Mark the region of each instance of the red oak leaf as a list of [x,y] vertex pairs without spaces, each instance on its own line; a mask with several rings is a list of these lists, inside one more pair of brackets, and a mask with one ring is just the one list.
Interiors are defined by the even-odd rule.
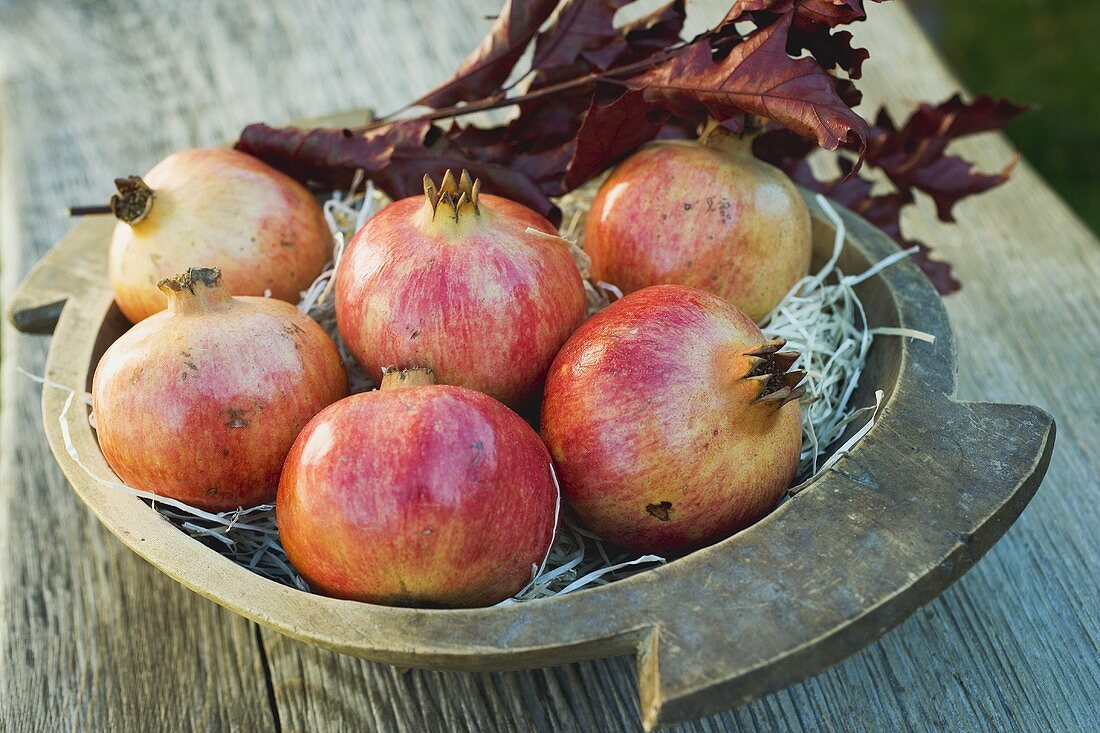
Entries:
[[914,201],[914,191],[921,191],[932,198],[942,221],[954,222],[953,207],[960,199],[988,190],[1005,182],[1016,162],[1012,161],[1001,172],[990,174],[974,172],[971,162],[946,152],[950,142],[960,137],[1000,128],[1025,111],[1026,107],[984,96],[967,104],[957,95],[938,105],[921,104],[899,129],[887,112],[880,111],[872,128],[864,160],[866,167],[881,169],[896,189],[892,192],[871,195],[871,182],[853,174],[853,162],[842,158],[838,160],[841,176],[833,180],[819,181],[811,173],[805,159],[811,148],[785,130],[771,130],[754,141],[754,153],[784,169],[799,183],[824,194],[862,215],[903,245],[921,247],[914,259],[943,294],[960,288],[947,263],[930,257],[930,248],[923,243],[910,240],[901,232],[900,211]]
[[882,169],[894,184],[902,191],[919,190],[929,195],[936,204],[938,217],[943,221],[954,222],[953,207],[961,198],[985,191],[1005,182],[1016,164],[1014,159],[1001,172],[990,174],[977,173],[970,162],[958,156],[945,154],[951,141],[960,137],[1002,127],[1011,119],[1028,109],[1007,101],[981,97],[968,105],[957,95],[937,106],[922,104],[899,130],[885,110],[880,112],[872,129],[867,154],[868,163]]
[[614,64],[623,64],[650,57],[667,49],[680,41],[684,22],[686,16],[684,0],[675,0],[622,27],[622,33],[627,49],[615,58]]
[[940,295],[945,295],[961,290],[962,284],[954,276],[949,263],[934,256],[933,250],[927,245],[922,242],[914,240],[903,240],[899,243],[904,249],[915,245],[919,250],[912,258],[914,262],[924,273],[929,279]]
[[[719,27],[756,18],[761,12],[781,14],[796,12],[800,18],[810,22],[824,24],[830,28],[866,19],[863,0],[736,0]],[[885,0],[874,0],[879,3]]]
[[735,5],[719,28],[718,33],[725,47],[731,47],[741,39],[733,24],[750,20],[758,28],[764,28],[787,16],[793,17],[787,43],[787,53],[797,57],[804,50],[809,51],[825,69],[843,68],[853,80],[861,77],[862,64],[869,56],[868,50],[852,46],[853,35],[848,31],[831,32],[838,25],[864,19],[863,2],[808,2],[753,0],[744,0]]
[[306,131],[295,128],[274,128],[262,123],[252,124],[244,129],[235,147],[258,158],[300,180],[330,187],[344,187],[351,182],[356,169],[361,168],[383,189],[404,192],[406,188],[401,180],[393,180],[396,171],[389,171],[389,163],[398,151],[421,149],[428,143],[433,127],[429,121],[394,123],[360,134],[345,130],[321,128]]
[[[616,11],[637,0],[566,0],[553,25],[537,37],[532,65],[533,76],[527,90],[534,91],[580,79],[591,78],[610,69],[648,60],[665,51],[667,47],[678,42],[685,17],[684,0],[675,0],[632,22],[616,29],[613,22]],[[561,93],[532,105],[521,103],[521,116],[533,110],[559,118],[564,115],[557,109],[564,105],[575,122],[570,133],[575,134],[588,103],[592,87],[580,88],[580,97],[573,91]]]
[[1033,108],[1031,105],[1018,105],[1006,99],[996,99],[986,95],[979,96],[970,103],[963,102],[960,95],[956,94],[944,102],[934,107],[927,104],[920,105],[907,123],[907,127],[911,126],[913,135],[926,135],[942,127],[940,120],[949,116],[951,120],[945,129],[944,135],[953,139],[984,132],[1002,129],[1012,120]]
[[425,105],[437,108],[483,97],[498,89],[509,76],[519,58],[544,21],[549,17],[558,4],[557,0],[507,0],[490,32],[460,65],[451,78],[409,105]]
[[[615,12],[635,0],[564,0],[553,24],[537,38],[531,65],[532,70],[541,70],[554,67],[573,65],[587,52],[601,51],[605,63],[614,59],[618,47],[625,46],[621,33],[612,25]],[[613,47],[610,58],[606,58],[609,47]],[[600,66],[602,71],[608,66]]]
[[796,25],[792,29],[788,41],[788,52],[792,55],[797,55],[803,50],[809,51],[825,69],[840,68],[847,72],[851,79],[860,79],[863,62],[869,58],[869,52],[865,49],[852,46],[853,35],[845,30],[831,33],[823,26],[814,26],[812,30],[801,28]]
[[903,208],[913,202],[912,194],[899,191],[876,195],[872,195],[873,183],[858,175],[851,175],[851,162],[840,158],[841,175],[835,179],[820,181],[814,176],[805,160],[797,160],[788,171],[792,178],[802,185],[825,195],[863,217],[893,238],[901,247],[906,249],[916,246],[919,250],[910,258],[925,274],[939,293],[945,295],[959,290],[962,286],[952,273],[950,264],[934,257],[931,249],[924,243],[904,237],[901,231],[900,216]]
[[571,159],[568,164],[562,186],[567,192],[588,180],[608,166],[657,136],[670,116],[651,102],[647,101],[643,90],[629,89],[610,101],[601,105],[594,99],[577,134],[576,145]]
[[[532,64],[535,73],[528,89],[535,91],[581,78],[589,78],[611,67],[645,60],[678,41],[685,14],[683,0],[675,0],[620,28],[614,27],[614,17],[617,11],[635,0],[566,0],[551,26],[537,36]],[[520,114],[507,125],[505,141],[523,155],[540,155],[544,161],[550,159],[563,161],[556,175],[563,176],[575,146],[574,142],[592,105],[595,83],[578,85],[550,96],[519,103]],[[567,190],[559,179],[555,188],[558,195]]]
[[[883,112],[871,127],[852,110],[862,98],[855,84],[868,52],[852,46],[852,35],[835,27],[865,18],[865,0],[737,0],[720,26],[683,45],[684,1],[675,0],[625,27],[614,28],[615,13],[633,0],[539,0],[523,3],[507,1],[491,32],[451,79],[418,101],[439,108],[419,117],[379,123],[359,131],[276,129],[256,124],[245,129],[237,146],[306,181],[333,187],[346,186],[358,168],[393,198],[419,194],[423,174],[440,175],[445,168],[466,168],[482,179],[484,188],[522,202],[556,222],[560,215],[550,198],[575,188],[650,140],[694,136],[707,115],[738,131],[748,115],[766,117],[769,130],[754,141],[754,154],[781,167],[797,181],[857,211],[904,246],[919,246],[915,260],[943,293],[958,288],[948,265],[931,257],[928,247],[903,236],[900,214],[920,190],[934,200],[940,217],[950,222],[956,201],[1003,183],[1012,167],[990,174],[975,172],[971,163],[946,151],[952,139],[1002,127],[1026,108],[984,96],[966,104],[957,96],[939,105],[921,105],[900,128]],[[506,124],[487,128],[453,122],[441,129],[431,121],[513,104],[520,112]],[[812,175],[805,158],[819,146],[838,152],[839,177],[821,182]],[[500,88],[533,38],[534,46],[529,88],[519,94]],[[862,160],[885,173],[886,189],[855,174]],[[558,12],[545,32],[537,30],[559,4]]]
[[629,63],[652,55],[679,41],[685,15],[684,0],[675,0],[620,28],[614,26],[614,17],[617,11],[637,0],[566,0],[558,14],[556,22],[537,38],[531,68],[540,71],[556,67],[573,67],[577,75],[593,71],[605,71],[614,66]]
[[560,212],[532,179],[522,171],[497,161],[476,159],[442,135],[441,131],[426,121],[414,120],[392,123],[365,133],[320,128],[306,131],[293,128],[275,128],[262,124],[249,125],[242,133],[236,147],[305,182],[335,188],[348,186],[358,168],[391,198],[397,199],[420,194],[425,173],[439,178],[448,167],[454,170],[466,169],[481,179],[484,192],[502,194],[527,205],[552,220],[560,219]]
[[866,122],[847,106],[837,93],[836,81],[811,58],[793,59],[786,52],[786,38],[793,16],[789,14],[771,25],[754,33],[745,41],[735,46],[725,58],[717,61],[713,59],[710,45],[704,40],[693,42],[668,61],[647,72],[624,82],[628,87],[645,91],[645,99],[679,116],[690,115],[702,106],[719,121],[744,111],[769,118],[806,137],[816,139],[820,147],[831,151],[848,142],[863,150],[868,132]]

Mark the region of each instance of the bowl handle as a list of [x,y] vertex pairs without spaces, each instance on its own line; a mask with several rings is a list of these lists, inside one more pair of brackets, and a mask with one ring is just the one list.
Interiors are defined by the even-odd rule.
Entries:
[[[639,645],[638,668],[642,718],[647,730],[723,710],[800,681],[845,658],[902,621],[920,603],[930,600],[975,563],[1012,524],[1040,485],[1053,448],[1055,428],[1052,417],[1035,406],[949,402],[942,396],[923,405],[923,417],[865,435],[858,456],[847,456],[763,522],[745,531],[736,557],[724,556],[721,566],[679,577],[708,578],[704,585],[679,587],[673,575],[650,610],[656,623]],[[852,525],[852,531],[812,558],[799,551],[809,540],[810,524],[798,520],[809,513]],[[892,558],[909,555],[939,558],[920,573],[898,578]],[[791,589],[782,581],[760,584],[759,577],[794,578]],[[785,565],[782,575],[765,570]],[[777,613],[776,598],[788,599]]]
[[111,216],[93,216],[85,219],[73,228],[38,261],[16,289],[11,299],[7,314],[9,321],[21,332],[32,334],[52,334],[65,302],[88,287],[105,288],[107,273],[107,247],[115,221]]

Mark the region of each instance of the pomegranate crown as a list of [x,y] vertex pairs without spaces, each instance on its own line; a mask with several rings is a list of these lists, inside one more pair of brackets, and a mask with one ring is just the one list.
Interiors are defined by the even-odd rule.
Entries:
[[472,179],[466,170],[462,171],[457,184],[451,170],[447,169],[438,190],[429,175],[423,176],[425,197],[432,209],[432,217],[433,221],[442,203],[449,207],[448,216],[452,216],[455,222],[458,222],[461,214],[471,209],[475,216],[480,214],[479,205],[480,179]]
[[382,368],[383,376],[379,389],[386,390],[402,387],[409,387],[432,386],[436,384],[435,371],[427,367],[415,367],[404,369],[394,366]]
[[799,352],[789,351],[779,351],[787,344],[783,338],[777,338],[766,342],[752,351],[745,352],[745,356],[749,357],[750,367],[748,371],[741,379],[758,387],[753,403],[768,406],[777,409],[788,402],[796,400],[805,393],[805,387],[799,384],[805,376],[804,371],[788,371],[799,356]]
[[144,220],[152,209],[154,200],[154,191],[138,176],[130,176],[126,178],[116,178],[115,182],[118,193],[112,195],[109,203],[112,213],[121,221],[134,226]]
[[195,286],[199,284],[209,287],[218,286],[221,280],[221,273],[219,268],[196,268],[192,267],[172,277],[164,278],[157,283],[157,287],[165,293],[174,292],[180,292],[186,289],[191,293],[195,294]]

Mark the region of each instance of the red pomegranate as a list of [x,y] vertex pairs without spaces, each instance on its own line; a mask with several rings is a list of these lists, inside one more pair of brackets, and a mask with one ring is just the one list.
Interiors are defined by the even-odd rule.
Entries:
[[159,285],[167,295],[168,309],[138,323],[107,349],[95,371],[92,391],[99,444],[109,464],[126,484],[214,512],[273,501],[284,459],[299,431],[317,412],[347,393],[347,377],[335,346],[321,327],[287,303],[267,298],[231,297],[217,269],[192,269]]
[[655,284],[674,283],[702,289],[727,299],[757,322],[770,312],[808,269],[813,251],[809,213],[796,187],[782,171],[728,144],[732,139],[716,131],[705,144],[692,141],[663,141],[647,145],[618,166],[599,189],[587,218],[584,239],[585,250],[591,257],[592,277],[612,283],[628,293]]
[[532,569],[543,562],[555,537],[558,495],[549,455],[535,432],[520,417],[487,395],[461,387],[436,385],[429,369],[386,373],[380,390],[353,395],[325,409],[305,427],[287,458],[277,498],[277,514],[283,545],[291,562],[314,589],[327,595],[382,604],[465,607],[490,605],[516,594],[532,578]]
[[337,318],[343,339],[364,369],[377,381],[386,365],[433,368],[438,381],[483,391],[515,407],[538,388],[554,355],[586,314],[585,295],[581,277],[564,241],[554,241],[555,228],[534,211],[507,199],[479,193],[480,186],[464,172],[458,184],[448,170],[438,191],[426,175],[424,196],[398,200],[377,214],[352,238],[340,264],[335,285]]
[[624,297],[587,321],[569,340],[554,361],[546,383],[542,413],[542,432],[558,468],[563,490],[584,521],[603,538],[638,552],[677,554],[713,543],[758,520],[775,506],[795,475],[801,447],[799,372],[787,372],[798,354],[780,351],[783,341],[767,341],[747,315],[717,296],[683,286],[667,285],[646,288]]
[[319,204],[301,184],[250,155],[231,149],[191,149],[168,156],[141,178],[118,179],[119,193],[111,201],[117,220],[108,255],[110,278],[120,310],[135,323],[165,308],[165,301],[156,284],[196,262],[210,262],[222,268],[227,286],[236,295],[264,296],[266,290],[275,298],[295,303],[318,275],[331,255],[332,241]]

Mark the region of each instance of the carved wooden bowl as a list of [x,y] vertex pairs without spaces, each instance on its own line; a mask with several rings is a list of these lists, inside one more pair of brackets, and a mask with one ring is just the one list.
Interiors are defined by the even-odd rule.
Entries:
[[[718,544],[624,580],[560,597],[502,607],[470,610],[426,610],[384,607],[308,594],[256,575],[180,532],[143,501],[95,483],[67,452],[58,419],[67,395],[51,387],[43,390],[44,427],[55,456],[78,495],[121,541],[172,578],[229,609],[290,636],[341,652],[401,666],[473,670],[526,668],[636,652],[642,716],[647,729],[726,709],[813,675],[869,644],[946,588],[988,550],[1022,511],[1044,476],[1055,437],[1052,417],[1035,407],[956,402],[956,347],[941,300],[919,269],[906,260],[861,284],[859,292],[873,325],[909,327],[936,335],[935,344],[895,336],[876,339],[854,401],[871,405],[876,388],[887,396],[877,423],[849,454],[761,522]],[[105,275],[107,243],[113,223],[105,218],[81,221],[38,263],[13,299],[10,318],[23,331],[54,334],[44,375],[57,383],[88,389],[100,354],[129,327],[114,303]],[[888,237],[853,214],[842,211],[849,235],[839,267],[854,274],[898,249]],[[82,459],[101,476],[114,477],[86,420],[73,419],[71,440]],[[831,251],[835,230],[809,196],[819,264]]]

